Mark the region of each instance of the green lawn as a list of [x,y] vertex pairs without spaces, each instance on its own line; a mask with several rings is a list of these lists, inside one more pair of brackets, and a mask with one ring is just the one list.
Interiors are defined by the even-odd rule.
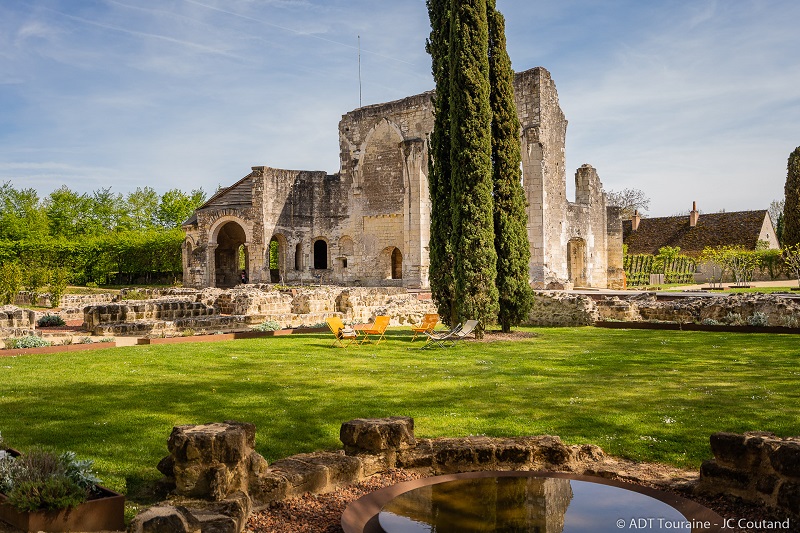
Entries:
[[173,425],[233,420],[256,423],[258,451],[271,461],[300,452],[339,448],[338,434],[341,423],[355,417],[414,416],[418,437],[485,435],[500,436],[555,434],[569,443],[595,443],[610,453],[632,458],[695,468],[710,455],[708,436],[715,431],[767,430],[782,435],[800,435],[800,344],[795,336],[781,335],[602,329],[588,328],[536,328],[537,337],[517,342],[468,343],[449,350],[413,351],[406,330],[391,330],[386,343],[345,350],[330,348],[330,335],[308,335],[210,343],[142,346],[60,354],[0,358],[0,432],[9,445],[24,450],[36,444],[77,452],[80,458],[93,458],[105,483],[137,500],[160,475],[154,467],[167,452],[165,443]]

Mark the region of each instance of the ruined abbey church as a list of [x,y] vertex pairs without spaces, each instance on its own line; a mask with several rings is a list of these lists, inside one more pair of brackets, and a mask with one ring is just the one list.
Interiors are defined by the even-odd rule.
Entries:
[[[428,288],[430,203],[427,178],[429,137],[434,123],[431,91],[392,102],[362,107],[343,116],[339,126],[341,170],[337,174],[258,167],[236,183],[217,192],[184,223],[185,238],[183,249],[184,286],[190,287],[231,287],[241,282],[242,269],[250,283],[325,283],[345,285]],[[622,227],[617,208],[607,207],[598,173],[589,165],[580,166],[575,175],[576,201],[566,199],[565,141],[567,122],[559,105],[555,85],[548,71],[540,67],[516,74],[515,95],[521,130],[523,184],[528,203],[528,238],[531,251],[529,274],[533,288],[617,287],[622,285]]]

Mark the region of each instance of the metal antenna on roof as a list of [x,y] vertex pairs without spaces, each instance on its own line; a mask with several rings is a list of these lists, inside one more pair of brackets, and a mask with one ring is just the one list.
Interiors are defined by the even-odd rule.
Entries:
[[359,107],[362,107],[362,94],[361,73],[361,60],[360,39],[360,35],[358,35],[358,67],[359,89]]

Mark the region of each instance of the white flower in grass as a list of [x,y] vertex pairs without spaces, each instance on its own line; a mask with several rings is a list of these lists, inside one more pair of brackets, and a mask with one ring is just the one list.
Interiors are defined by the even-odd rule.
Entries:
[[676,420],[666,415],[662,417],[662,421],[666,424],[672,424],[676,422]]

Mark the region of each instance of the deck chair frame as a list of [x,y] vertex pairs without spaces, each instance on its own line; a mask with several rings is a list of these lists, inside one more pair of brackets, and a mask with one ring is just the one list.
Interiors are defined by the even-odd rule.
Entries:
[[413,325],[411,329],[413,333],[412,342],[414,341],[423,334],[433,332],[439,321],[439,314],[425,314],[422,320],[419,324]]
[[[337,347],[345,348],[355,343],[355,347],[359,345],[358,338],[358,332],[354,330],[348,330],[343,323],[338,317],[327,317],[326,322],[331,332],[334,336],[334,340],[330,347],[339,346]],[[346,344],[342,341],[347,341]]]
[[377,337],[375,341],[376,345],[385,339],[385,333],[390,321],[390,317],[380,315],[375,318],[375,320],[371,326],[360,330],[360,331],[363,336],[359,344],[363,344],[369,342],[373,342],[370,338],[370,336]]
[[455,346],[458,341],[464,339],[473,333],[474,329],[479,325],[479,321],[475,320],[469,320],[461,324],[459,324],[450,331],[438,333],[426,333],[427,338],[427,342],[422,348],[428,348],[437,346],[442,348]]

